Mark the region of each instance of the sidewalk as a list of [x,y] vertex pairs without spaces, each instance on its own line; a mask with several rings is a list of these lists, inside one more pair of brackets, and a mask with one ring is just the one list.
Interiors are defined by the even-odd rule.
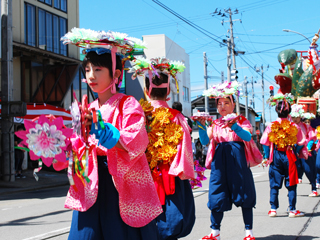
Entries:
[[59,172],[57,172],[42,170],[38,173],[39,181],[37,181],[33,176],[33,170],[27,170],[23,171],[23,175],[27,178],[16,178],[14,182],[7,182],[0,180],[0,196],[13,193],[29,191],[60,186],[69,185],[68,177],[67,176],[67,172],[63,170]]

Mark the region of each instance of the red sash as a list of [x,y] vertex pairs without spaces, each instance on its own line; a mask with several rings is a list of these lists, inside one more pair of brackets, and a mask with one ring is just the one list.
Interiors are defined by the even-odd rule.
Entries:
[[159,198],[161,205],[165,205],[165,196],[168,195],[173,195],[175,192],[175,176],[171,175],[168,174],[170,168],[169,164],[165,164],[161,163],[158,165],[159,169],[159,170],[154,169],[152,173],[153,178],[154,182]]

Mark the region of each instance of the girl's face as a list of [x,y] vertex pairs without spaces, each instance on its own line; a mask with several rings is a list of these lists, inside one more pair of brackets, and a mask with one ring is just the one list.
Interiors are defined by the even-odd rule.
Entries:
[[88,63],[85,68],[87,82],[90,87],[92,91],[96,92],[100,92],[104,90],[109,86],[112,81],[112,77],[110,75],[109,69],[105,67],[95,66],[88,62]]
[[301,120],[301,117],[292,117],[292,121],[296,124],[299,124]]
[[233,104],[229,98],[220,98],[218,101],[218,103],[217,108],[220,115],[224,117],[225,116],[232,113],[234,109],[235,105],[234,102]]
[[308,119],[307,118],[304,122],[305,124],[310,125],[310,120]]

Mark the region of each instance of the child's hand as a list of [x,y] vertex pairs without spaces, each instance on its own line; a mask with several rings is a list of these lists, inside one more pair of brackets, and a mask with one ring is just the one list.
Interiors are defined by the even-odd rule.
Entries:
[[200,118],[198,121],[204,126],[206,126],[206,122],[205,118]]
[[92,121],[92,112],[89,112],[87,108],[85,110],[85,114],[84,116],[85,122],[81,123],[86,125],[84,126],[87,127],[88,125],[89,129],[91,129]]

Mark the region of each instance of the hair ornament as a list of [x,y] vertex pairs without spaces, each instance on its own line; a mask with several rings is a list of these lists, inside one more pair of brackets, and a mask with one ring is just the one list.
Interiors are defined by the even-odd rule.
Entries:
[[215,85],[208,89],[203,91],[203,96],[214,98],[224,98],[235,94],[239,96],[239,92],[238,87],[239,89],[239,83],[236,81],[232,81],[234,82],[228,82],[222,83]]
[[[106,53],[110,53],[112,57],[112,67],[113,73],[115,76],[116,64],[116,55],[119,55],[122,60],[122,64],[123,68],[126,60],[134,60],[133,53],[136,48],[146,48],[146,44],[141,40],[136,38],[130,37],[126,34],[117,32],[109,31],[108,32],[102,31],[95,31],[90,29],[78,28],[72,28],[70,32],[66,33],[61,39],[65,45],[70,44],[80,47],[85,48],[87,53],[91,51],[95,51],[99,55]],[[123,71],[120,77],[116,79],[113,75],[113,80],[109,86],[105,89],[99,93],[103,93],[111,87],[111,91],[114,95],[116,91],[115,83],[116,85],[122,77]],[[127,55],[127,57],[124,56]]]
[[302,117],[304,113],[303,105],[295,104],[294,103],[291,107],[291,114],[290,112],[291,117]]
[[[183,72],[186,66],[182,62],[178,61],[171,61],[164,57],[151,58],[150,60],[142,57],[138,57],[132,61],[132,66],[128,72],[133,73],[132,78],[133,80],[138,76],[147,76],[148,73],[150,84],[149,91],[148,95],[150,95],[152,88],[167,88],[167,96],[169,93],[170,76],[174,78],[176,83],[177,93],[179,93],[178,81],[177,80],[176,75]],[[153,85],[152,80],[153,76],[158,76],[159,78],[159,73],[167,74],[168,78],[168,83],[164,83],[159,86]]]

